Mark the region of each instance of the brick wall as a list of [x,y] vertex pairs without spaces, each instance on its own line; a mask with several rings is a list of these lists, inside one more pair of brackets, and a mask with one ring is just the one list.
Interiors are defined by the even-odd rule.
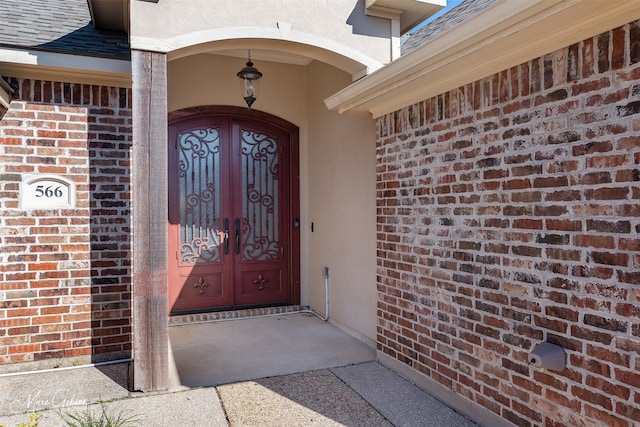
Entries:
[[[10,106],[0,123],[0,371],[12,371],[130,357],[131,346],[130,231],[129,191],[131,128],[131,94],[129,89],[17,79],[10,81],[18,89]],[[22,210],[19,202],[20,183],[31,174],[56,174],[73,181],[76,186],[76,206],[71,209]]]
[[[437,382],[519,426],[640,426],[640,49],[640,24],[635,22],[377,119],[378,349],[408,365]],[[566,348],[567,368],[561,372],[533,368],[526,357],[535,344],[545,340]]]

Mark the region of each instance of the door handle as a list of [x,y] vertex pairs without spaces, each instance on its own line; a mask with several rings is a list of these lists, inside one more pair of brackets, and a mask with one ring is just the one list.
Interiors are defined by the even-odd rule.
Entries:
[[236,217],[234,225],[235,231],[235,253],[238,254],[240,253],[240,219]]
[[229,252],[229,222],[228,218],[225,218],[224,221],[224,238],[223,236],[224,241],[223,246],[224,250],[224,254],[228,254]]

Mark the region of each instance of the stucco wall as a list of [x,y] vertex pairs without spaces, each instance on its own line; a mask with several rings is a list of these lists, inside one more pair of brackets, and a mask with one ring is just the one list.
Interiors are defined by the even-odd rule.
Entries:
[[[640,105],[638,98],[640,85],[639,24],[635,22],[387,115],[377,120],[378,350],[412,369],[412,376],[429,379],[437,393],[455,392],[467,404],[472,402],[518,426],[628,426],[640,424],[640,165]],[[527,355],[534,345],[545,340],[565,348],[567,367],[560,372],[529,366]]]
[[[226,105],[247,107],[241,95],[241,80],[235,75],[247,62],[246,57],[242,58],[210,54],[200,54],[174,60],[168,62],[168,111],[174,111],[185,108],[203,105]],[[252,108],[258,110],[265,111],[283,118],[303,128],[307,115],[307,76],[306,67],[258,60],[254,59],[254,64],[264,75],[260,82],[260,91]]]
[[308,213],[305,217],[307,245],[309,301],[318,311],[324,312],[325,284],[321,272],[322,267],[329,267],[330,316],[333,321],[348,329],[355,335],[362,334],[367,342],[375,337],[376,290],[375,285],[375,133],[374,121],[368,116],[342,115],[328,111],[322,101],[345,84],[349,77],[332,67],[314,62],[309,68],[309,142],[306,172],[308,183]]
[[[243,37],[256,39],[263,38],[284,41],[294,39],[299,42],[320,46],[329,50],[340,45],[368,56],[383,64],[390,61],[390,43],[391,27],[390,20],[365,16],[364,0],[331,0],[327,1],[301,0],[293,2],[285,0],[256,1],[248,0],[234,1],[222,0],[174,0],[157,2],[131,1],[131,27],[130,32],[132,48],[148,48],[160,46],[168,51],[184,44],[185,40],[192,38],[200,43],[210,40],[238,39]],[[290,24],[290,27],[281,24]]]

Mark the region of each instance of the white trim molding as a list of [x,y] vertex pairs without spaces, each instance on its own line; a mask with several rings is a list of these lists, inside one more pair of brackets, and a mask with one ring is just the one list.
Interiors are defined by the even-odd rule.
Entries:
[[26,50],[7,48],[0,48],[0,64],[3,76],[25,78],[60,81],[84,84],[97,84],[106,86],[125,87],[131,87],[132,83],[131,72],[131,61],[96,57],[65,54],[34,50]]
[[326,106],[331,110],[341,112],[370,113],[375,118],[483,78],[628,23],[640,18],[640,1],[564,0],[502,0],[460,25],[424,44],[392,63],[325,99]]

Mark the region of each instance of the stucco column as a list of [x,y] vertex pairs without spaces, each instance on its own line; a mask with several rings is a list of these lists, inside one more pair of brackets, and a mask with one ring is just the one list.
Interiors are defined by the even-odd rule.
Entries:
[[134,388],[145,392],[168,389],[168,322],[167,237],[168,205],[167,192],[167,63],[165,54],[132,50],[133,106],[133,159],[132,163],[133,257]]

